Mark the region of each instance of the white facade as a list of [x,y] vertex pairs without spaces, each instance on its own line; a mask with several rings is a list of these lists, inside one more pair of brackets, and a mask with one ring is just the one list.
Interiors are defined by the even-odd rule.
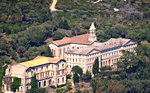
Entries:
[[[48,87],[53,85],[55,86],[63,84],[67,83],[66,82],[66,61],[62,60],[58,60],[60,61],[56,62],[57,61],[53,62],[43,62],[47,59],[50,61],[54,61],[55,59],[51,58],[50,60],[49,59],[48,57],[40,57],[40,59],[35,59],[31,61],[18,64],[17,65],[9,66],[6,70],[5,78],[11,78],[10,79],[12,81],[14,76],[15,77],[21,78],[21,84],[18,91],[20,93],[24,93],[29,89],[31,88],[30,82],[31,84],[31,78],[35,75],[36,75],[37,83],[37,84],[39,88],[43,88]],[[5,83],[3,82],[3,92],[6,92],[11,91],[10,86],[7,82],[9,81],[6,81],[4,79]],[[35,64],[39,62],[41,64],[37,65],[31,66],[33,63],[36,62]],[[9,79],[7,79],[5,79],[7,80]],[[30,64],[31,62],[31,65]],[[42,64],[43,63],[45,64]]]
[[[49,43],[49,47],[50,47],[55,56],[65,59],[67,63],[67,72],[68,74],[72,72],[71,71],[72,67],[76,65],[80,66],[83,70],[85,72],[87,70],[91,72],[92,72],[92,67],[96,58],[99,58],[100,66],[99,64],[100,69],[102,66],[110,66],[114,69],[112,70],[116,70],[116,65],[114,64],[118,62],[121,55],[122,55],[121,52],[122,49],[130,51],[134,51],[134,49],[137,45],[136,42],[133,41],[129,39],[119,38],[111,38],[111,39],[107,41],[102,43],[97,41],[97,36],[96,38],[95,31],[96,29],[93,22],[89,30],[90,34],[81,36],[77,36],[70,38],[68,38],[66,37],[61,40],[58,40],[51,43]],[[80,40],[83,42],[81,44]],[[84,41],[83,39],[84,36]],[[82,38],[80,39],[77,38]],[[78,40],[77,42],[76,39]],[[86,39],[88,40],[85,40]],[[72,41],[69,41],[70,40]]]

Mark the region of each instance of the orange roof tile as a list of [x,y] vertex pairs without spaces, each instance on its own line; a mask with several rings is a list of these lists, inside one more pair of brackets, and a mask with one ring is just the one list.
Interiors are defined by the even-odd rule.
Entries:
[[64,37],[63,39],[54,41],[52,42],[57,45],[61,45],[71,43],[84,44],[90,44],[93,42],[89,41],[88,40],[89,34],[82,34],[84,35],[80,35],[72,37]]

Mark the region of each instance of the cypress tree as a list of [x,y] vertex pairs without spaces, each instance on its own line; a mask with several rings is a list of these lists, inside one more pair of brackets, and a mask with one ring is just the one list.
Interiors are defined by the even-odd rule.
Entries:
[[92,71],[94,75],[98,73],[99,71],[99,60],[100,59],[96,58],[95,62],[94,62]]

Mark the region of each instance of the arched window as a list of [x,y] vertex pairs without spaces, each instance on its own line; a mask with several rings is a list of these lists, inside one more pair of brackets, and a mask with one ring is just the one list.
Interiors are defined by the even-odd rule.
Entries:
[[49,85],[51,85],[51,80],[49,80]]
[[43,86],[46,86],[46,82],[45,80]]

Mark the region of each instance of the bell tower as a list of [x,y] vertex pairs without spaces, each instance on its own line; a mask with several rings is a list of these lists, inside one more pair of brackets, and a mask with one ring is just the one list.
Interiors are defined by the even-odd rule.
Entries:
[[95,30],[96,32],[96,29],[93,22],[92,23],[89,29],[90,34],[89,35],[88,40],[93,42],[98,40],[97,39],[95,32],[96,34]]

